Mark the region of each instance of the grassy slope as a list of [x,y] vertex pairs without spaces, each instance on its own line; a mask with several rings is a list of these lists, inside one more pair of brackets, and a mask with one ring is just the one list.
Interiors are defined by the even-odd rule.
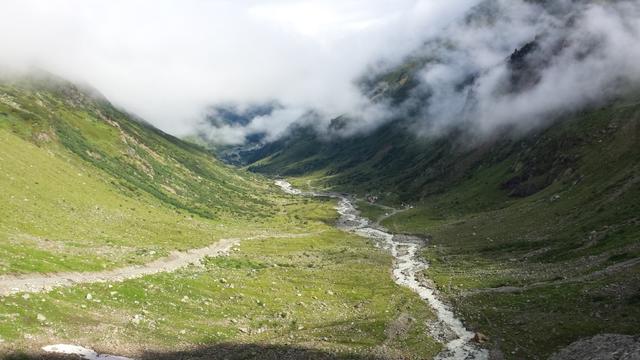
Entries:
[[[472,327],[492,336],[491,348],[502,350],[508,358],[542,358],[557,348],[581,337],[602,332],[640,333],[640,328],[634,320],[640,315],[638,278],[640,269],[637,265],[588,281],[583,280],[538,287],[517,294],[479,293],[475,290],[505,286],[522,286],[539,282],[575,278],[638,258],[640,254],[640,162],[640,103],[622,100],[617,103],[571,116],[543,131],[518,139],[497,139],[470,149],[458,145],[465,139],[455,137],[433,141],[415,139],[391,128],[382,129],[366,137],[324,143],[303,132],[300,138],[289,138],[264,150],[269,155],[250,166],[257,171],[301,175],[297,183],[333,188],[363,195],[369,193],[380,195],[383,203],[399,207],[402,202],[410,202],[417,207],[388,219],[383,224],[394,231],[430,235],[435,246],[424,252],[432,263],[429,274],[458,307]],[[380,217],[381,210],[366,205],[363,212],[373,218]]]
[[221,237],[236,234],[251,221],[253,213],[268,214],[269,198],[258,196],[271,186],[254,176],[233,170],[217,162],[207,153],[142,124],[135,122],[103,100],[91,98],[70,84],[48,78],[0,84],[1,97],[0,106],[0,184],[3,200],[0,204],[0,259],[0,273],[40,272],[70,270],[93,270],[129,262],[143,262],[172,250],[204,246]]
[[[639,334],[640,328],[635,320],[640,316],[640,284],[636,281],[640,275],[640,264],[584,281],[583,276],[640,257],[640,163],[640,105],[621,104],[588,113],[546,131],[534,146],[507,157],[504,161],[479,170],[444,193],[425,198],[417,208],[388,219],[383,224],[396,231],[431,235],[434,246],[423,253],[433,263],[428,274],[454,302],[472,327],[492,336],[492,346],[505,352],[508,358],[543,358],[558,347],[582,337],[605,332]],[[520,167],[544,167],[541,163],[560,158],[570,156],[575,160],[543,190],[525,198],[507,197],[501,186]],[[509,286],[526,286],[540,282],[549,283],[516,293],[480,292],[476,290]],[[572,143],[569,148],[557,148],[557,143]]]
[[[204,246],[224,237],[246,237],[258,234],[274,236],[265,240],[247,240],[228,258],[210,259],[204,268],[191,267],[178,272],[111,284],[84,285],[43,294],[17,295],[0,298],[0,354],[13,358],[39,357],[38,346],[57,342],[78,343],[110,353],[120,352],[157,358],[157,351],[177,358],[176,349],[192,351],[225,343],[239,347],[236,356],[259,357],[261,351],[244,354],[242,346],[282,345],[276,352],[291,352],[294,347],[316,349],[327,356],[353,357],[379,355],[395,358],[425,358],[437,352],[440,346],[425,334],[426,321],[434,318],[427,306],[414,295],[394,284],[389,273],[391,257],[360,238],[333,230],[333,203],[284,195],[265,178],[226,167],[198,147],[192,146],[136,121],[98,97],[93,97],[63,80],[41,76],[0,83],[0,274],[69,271],[91,271],[149,261],[172,250]],[[284,234],[307,234],[303,237],[288,237]],[[308,358],[307,350],[301,350],[300,358]]]
[[[409,291],[394,284],[388,273],[392,258],[360,237],[346,235],[327,224],[335,219],[334,202],[319,202],[292,197],[281,199],[274,204],[283,220],[306,219],[305,228],[313,231],[303,237],[276,237],[268,239],[244,241],[229,257],[208,259],[204,268],[190,267],[174,273],[150,276],[121,283],[87,285],[24,297],[17,295],[0,299],[0,335],[4,341],[4,352],[10,358],[39,358],[35,350],[40,345],[58,342],[70,342],[88,345],[102,351],[156,359],[160,355],[178,358],[178,350],[194,356],[209,350],[216,359],[221,350],[253,344],[259,348],[281,346],[280,353],[291,353],[292,349],[315,349],[330,357],[349,358],[380,356],[387,358],[429,358],[439,350],[439,345],[427,336],[426,323],[434,317],[427,305]],[[231,355],[243,358],[260,358],[261,353],[240,351]],[[305,350],[295,358],[312,358]],[[37,314],[45,315],[46,320],[38,321]],[[86,294],[92,294],[92,299],[87,301]]]

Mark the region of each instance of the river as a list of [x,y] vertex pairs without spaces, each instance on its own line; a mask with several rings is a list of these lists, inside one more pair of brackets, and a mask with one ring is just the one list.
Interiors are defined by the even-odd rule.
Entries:
[[427,285],[426,281],[420,281],[419,277],[428,267],[428,263],[419,254],[419,250],[425,245],[422,239],[409,236],[395,235],[382,227],[374,224],[360,215],[349,196],[337,193],[306,192],[293,188],[291,184],[283,180],[277,180],[276,184],[285,192],[292,195],[330,197],[338,199],[338,204],[336,208],[340,216],[336,226],[342,230],[356,234],[374,240],[378,246],[389,251],[394,258],[393,278],[396,283],[409,288],[415,292],[430,305],[437,317],[439,322],[438,326],[431,326],[432,336],[443,342],[444,350],[435,359],[440,360],[483,360],[488,359],[488,351],[479,347],[472,341],[475,334],[467,329],[462,322],[449,307],[440,298],[435,290]]

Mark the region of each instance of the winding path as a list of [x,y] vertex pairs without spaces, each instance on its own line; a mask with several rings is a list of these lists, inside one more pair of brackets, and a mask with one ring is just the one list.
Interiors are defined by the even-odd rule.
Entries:
[[454,333],[454,338],[445,343],[445,349],[435,358],[439,360],[451,359],[456,360],[488,360],[488,352],[471,342],[474,333],[466,329],[461,320],[457,318],[450,308],[439,299],[436,292],[418,279],[423,270],[428,267],[428,263],[418,256],[418,252],[422,245],[421,239],[404,236],[397,236],[390,233],[380,226],[370,225],[369,221],[361,216],[348,196],[336,193],[326,193],[304,192],[294,188],[291,184],[283,180],[277,180],[276,184],[285,192],[294,195],[317,196],[331,197],[339,199],[337,210],[340,215],[337,226],[342,229],[374,240],[383,248],[389,250],[395,259],[393,273],[395,282],[411,289],[415,292],[433,308],[444,329],[437,327],[436,333],[432,334],[437,339],[448,338],[448,332]]
[[[275,183],[286,193],[296,195],[330,197],[339,199],[337,210],[340,216],[337,226],[341,229],[375,240],[379,246],[390,251],[395,260],[393,274],[396,283],[410,288],[429,304],[434,310],[442,326],[437,327],[432,335],[437,339],[450,338],[449,333],[454,334],[453,339],[445,342],[445,349],[435,358],[439,360],[451,359],[456,360],[488,360],[488,353],[471,342],[474,333],[466,329],[461,321],[438,297],[435,291],[419,280],[419,276],[429,265],[417,254],[422,245],[422,239],[410,237],[393,235],[378,225],[372,224],[360,215],[348,196],[336,193],[325,193],[303,192],[293,188],[287,181],[279,180]],[[144,265],[134,266],[100,272],[90,272],[86,273],[76,272],[49,274],[32,274],[21,276],[0,276],[0,297],[21,292],[44,292],[59,287],[72,286],[76,284],[126,280],[163,272],[171,272],[187,265],[197,263],[207,256],[216,256],[226,253],[235,245],[239,243],[240,239],[224,239],[208,247],[181,252],[173,252],[168,256]],[[86,359],[97,360],[130,360],[127,358],[97,353],[92,350],[73,345],[58,344],[42,348],[46,352],[76,354]],[[269,236],[256,236],[255,239]]]
[[226,253],[235,245],[239,243],[240,239],[223,239],[207,247],[180,252],[175,250],[168,256],[143,265],[138,265],[97,272],[72,272],[45,274],[7,275],[0,276],[0,296],[5,296],[17,293],[32,293],[49,291],[59,287],[67,287],[79,284],[102,282],[117,282],[163,272],[171,272],[190,264],[196,264],[206,257],[220,255]]

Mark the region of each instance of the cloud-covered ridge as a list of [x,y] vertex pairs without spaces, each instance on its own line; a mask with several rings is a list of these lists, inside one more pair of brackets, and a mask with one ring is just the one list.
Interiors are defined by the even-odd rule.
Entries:
[[527,2],[497,0],[485,2],[465,21],[450,28],[446,37],[437,43],[446,45],[424,50],[435,58],[417,72],[420,83],[404,106],[417,113],[417,123],[423,134],[436,135],[461,127],[476,134],[489,135],[498,129],[511,128],[524,131],[540,126],[568,112],[603,103],[624,94],[640,82],[640,5],[636,2],[593,3],[561,1],[552,6]]
[[[426,37],[423,43],[399,64],[393,63],[382,69],[371,66],[361,79],[361,93],[366,95],[353,104],[343,116],[349,119],[337,131],[331,127],[331,113],[323,113],[321,108],[314,124],[320,133],[347,136],[354,133],[365,132],[387,121],[400,118],[412,121],[416,132],[425,136],[440,136],[454,130],[463,130],[480,139],[501,130],[524,132],[548,123],[566,113],[602,104],[626,93],[640,84],[640,16],[640,4],[631,1],[599,2],[576,2],[565,0],[552,3],[516,0],[486,0],[468,10],[462,19],[455,19],[439,32]],[[232,126],[212,130],[212,134],[232,130],[236,133],[235,142],[239,142],[245,134],[266,133],[270,140],[286,133],[286,127],[304,121],[275,116],[267,121],[262,117],[247,126]],[[278,124],[277,131],[271,132],[268,127],[260,127],[261,123]]]
[[[366,101],[352,82],[367,64],[378,59],[393,61],[405,55],[418,45],[426,34],[433,33],[474,4],[477,0],[351,0],[243,0],[239,1],[163,0],[57,0],[4,0],[0,14],[0,65],[34,65],[69,79],[92,84],[115,103],[137,114],[164,130],[180,136],[190,133],[211,105],[234,103],[243,106],[277,101],[288,109],[278,112],[277,121],[285,122],[295,113],[305,113],[310,109],[324,112],[329,117],[348,112],[356,112]],[[275,120],[270,129],[278,130]]]
[[[7,0],[0,14],[0,66],[35,66],[78,82],[91,84],[112,101],[162,129],[179,136],[199,132],[215,142],[237,144],[250,140],[270,141],[285,135],[293,124],[311,125],[322,134],[342,136],[366,132],[392,119],[404,118],[414,122],[416,132],[432,137],[460,128],[487,135],[501,128],[531,129],[561,114],[615,97],[640,81],[640,8],[638,1],[554,0],[316,0],[176,1],[164,0],[112,1],[90,0]],[[267,104],[278,104],[270,112],[253,116],[242,124],[210,122],[219,106],[232,106],[239,112]],[[386,76],[400,72],[400,77]]]

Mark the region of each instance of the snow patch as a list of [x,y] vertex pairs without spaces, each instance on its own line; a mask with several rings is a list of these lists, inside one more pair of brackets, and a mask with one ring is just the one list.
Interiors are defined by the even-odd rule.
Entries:
[[80,357],[86,360],[134,360],[126,357],[104,354],[99,354],[93,350],[76,345],[60,344],[44,346],[42,350],[49,353],[53,353],[69,355],[75,355]]

